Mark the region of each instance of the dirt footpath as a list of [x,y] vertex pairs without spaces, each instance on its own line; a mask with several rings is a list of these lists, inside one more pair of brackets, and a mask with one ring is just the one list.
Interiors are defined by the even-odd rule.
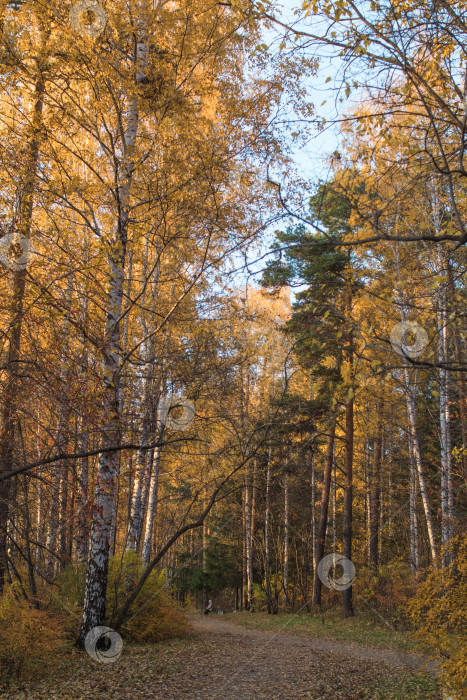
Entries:
[[[169,679],[164,691],[159,697],[165,700],[182,698],[240,700],[293,700],[299,698],[366,698],[375,697],[370,691],[376,675],[388,673],[388,665],[393,673],[397,673],[397,667],[412,670],[420,669],[424,663],[417,657],[400,652],[394,652],[334,641],[291,636],[284,630],[279,634],[246,628],[224,621],[221,616],[211,615],[194,620],[194,627],[197,633],[212,644],[215,652],[197,660],[196,664],[182,673]],[[187,689],[187,681],[192,686]]]

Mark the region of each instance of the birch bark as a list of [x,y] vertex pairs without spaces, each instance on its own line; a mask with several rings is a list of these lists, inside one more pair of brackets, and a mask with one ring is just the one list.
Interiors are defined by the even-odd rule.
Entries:
[[[155,527],[154,527],[157,510],[158,489],[161,451],[161,447],[155,447],[153,455],[153,460],[149,483],[148,504],[146,512],[145,528],[145,532],[142,549],[142,557],[144,562],[148,564],[151,557],[151,551],[153,539],[155,532]],[[162,439],[163,431],[163,425],[158,434],[160,439]]]
[[[439,250],[438,259],[438,272],[441,278],[438,287],[438,357],[440,365],[439,374],[439,408],[441,467],[441,524],[442,542],[445,548],[453,534],[453,522],[454,518],[453,497],[452,462],[451,432],[450,411],[449,372],[445,366],[448,361],[448,319],[447,296],[447,268],[444,254]],[[452,552],[445,551],[443,557],[444,567],[452,562]]]
[[[433,562],[437,562],[437,552],[433,522],[432,514],[427,491],[420,444],[418,434],[416,416],[416,404],[415,400],[416,382],[412,383],[408,359],[403,356],[404,376],[405,389],[409,427],[409,432],[412,442],[414,459],[419,485],[426,523],[431,557]],[[398,244],[394,244],[394,254],[396,266],[397,280],[397,289],[401,313],[401,321],[404,322],[407,317],[407,311],[402,292],[399,259],[399,249]]]
[[417,522],[416,499],[416,473],[414,461],[414,457],[413,440],[410,432],[408,436],[409,448],[410,474],[410,489],[409,512],[410,536],[410,558],[412,574],[416,576],[419,570],[418,528]]
[[[121,166],[122,173],[116,171],[118,214],[108,252],[109,280],[107,295],[107,318],[105,332],[105,346],[103,354],[104,386],[103,447],[110,448],[118,444],[120,439],[120,336],[125,274],[125,264],[130,214],[130,193],[134,166],[133,162],[139,122],[137,94],[132,94],[129,99],[126,127],[122,135],[123,149]],[[121,456],[117,450],[101,453],[98,463],[89,555],[86,580],[83,618],[77,645],[82,647],[87,633],[95,627],[105,623],[107,578],[110,546],[115,524],[118,480]],[[147,45],[144,36],[139,36],[136,40],[135,65],[135,83],[140,83],[144,78],[144,71],[147,64]]]

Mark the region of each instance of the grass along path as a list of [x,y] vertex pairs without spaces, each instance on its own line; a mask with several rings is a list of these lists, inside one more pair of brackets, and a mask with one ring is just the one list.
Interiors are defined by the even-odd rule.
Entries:
[[223,616],[226,620],[246,627],[265,631],[276,632],[282,629],[289,635],[310,636],[314,638],[327,639],[405,651],[414,651],[415,647],[407,632],[397,631],[382,622],[377,622],[372,618],[360,614],[354,617],[344,618],[339,612],[330,611],[313,615],[301,613],[282,613],[275,615],[271,615],[261,612],[242,612],[227,614]]

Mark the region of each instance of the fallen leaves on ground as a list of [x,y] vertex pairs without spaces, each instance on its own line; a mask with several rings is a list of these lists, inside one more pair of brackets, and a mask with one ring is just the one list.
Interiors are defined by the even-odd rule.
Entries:
[[125,645],[123,655],[115,663],[99,664],[81,652],[73,651],[67,661],[60,660],[55,674],[41,681],[3,693],[0,697],[12,700],[85,700],[98,698],[102,700],[189,700],[359,700],[383,700],[419,698],[425,700],[437,700],[441,697],[433,679],[397,665],[366,660],[347,654],[345,645],[333,651],[312,648],[313,640],[294,639],[261,633],[255,634],[234,626],[212,621],[198,624],[196,633],[184,640],[174,640],[156,645]]

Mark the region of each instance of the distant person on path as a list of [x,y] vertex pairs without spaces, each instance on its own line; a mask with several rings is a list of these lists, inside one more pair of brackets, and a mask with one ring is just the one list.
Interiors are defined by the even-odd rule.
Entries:
[[205,616],[206,615],[209,614],[212,610],[212,600],[209,600],[209,601],[204,611]]

